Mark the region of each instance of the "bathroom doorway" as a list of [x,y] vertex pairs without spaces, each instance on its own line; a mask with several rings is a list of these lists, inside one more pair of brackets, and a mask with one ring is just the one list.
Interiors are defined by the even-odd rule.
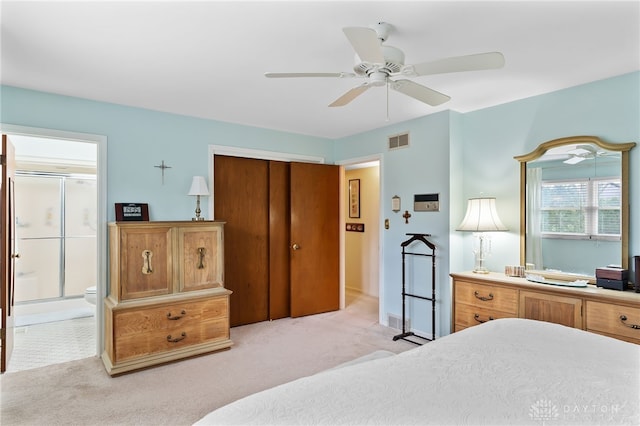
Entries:
[[98,275],[98,196],[97,173],[98,145],[90,142],[12,135],[16,153],[16,231],[17,249],[20,257],[16,263],[15,278],[15,308],[14,351],[7,372],[19,371],[97,355],[96,291]]

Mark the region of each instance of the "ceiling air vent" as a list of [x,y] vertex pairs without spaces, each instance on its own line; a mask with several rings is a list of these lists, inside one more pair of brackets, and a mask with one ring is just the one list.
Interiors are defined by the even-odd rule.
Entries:
[[405,133],[396,135],[389,137],[388,142],[389,150],[393,150],[408,147],[409,145],[409,135],[408,133]]

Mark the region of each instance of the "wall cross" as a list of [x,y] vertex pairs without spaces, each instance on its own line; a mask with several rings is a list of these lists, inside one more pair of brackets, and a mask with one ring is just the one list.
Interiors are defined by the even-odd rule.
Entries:
[[171,166],[165,165],[165,163],[163,159],[160,165],[156,165],[153,167],[159,168],[161,169],[162,175],[162,183],[164,186],[164,181],[165,169],[171,168]]

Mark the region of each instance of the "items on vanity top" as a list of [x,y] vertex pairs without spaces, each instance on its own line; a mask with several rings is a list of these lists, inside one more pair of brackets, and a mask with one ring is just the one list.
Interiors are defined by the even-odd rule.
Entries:
[[611,266],[596,268],[596,283],[598,287],[623,291],[625,290],[628,279],[628,270]]

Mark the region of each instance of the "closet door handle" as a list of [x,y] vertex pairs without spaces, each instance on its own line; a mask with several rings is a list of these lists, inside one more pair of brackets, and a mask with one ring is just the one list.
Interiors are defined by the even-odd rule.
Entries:
[[295,250],[299,250],[300,248],[300,246],[296,243],[295,242],[292,246],[292,249]]

